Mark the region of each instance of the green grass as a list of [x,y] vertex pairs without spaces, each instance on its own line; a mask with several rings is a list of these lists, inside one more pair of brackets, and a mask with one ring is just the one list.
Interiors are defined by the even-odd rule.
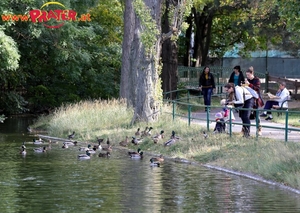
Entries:
[[[272,139],[262,138],[254,138],[246,139],[239,135],[234,135],[231,137],[225,134],[214,134],[210,133],[208,138],[205,140],[202,134],[204,127],[196,125],[188,126],[187,122],[180,119],[172,120],[172,105],[163,105],[159,121],[150,124],[142,123],[132,126],[129,125],[133,115],[133,109],[127,109],[126,104],[120,100],[111,100],[109,101],[85,101],[75,104],[63,106],[56,110],[54,114],[44,117],[40,117],[35,124],[30,127],[35,128],[45,128],[51,136],[66,138],[72,131],[76,131],[76,140],[85,142],[96,143],[96,137],[109,138],[114,147],[118,147],[120,141],[124,140],[126,136],[132,137],[138,128],[144,129],[147,126],[153,126],[153,135],[165,130],[165,138],[158,142],[158,144],[154,144],[151,137],[146,137],[140,145],[136,146],[130,143],[127,149],[136,150],[139,146],[145,153],[160,154],[174,158],[183,158],[204,164],[208,164],[225,168],[259,175],[267,179],[279,182],[295,188],[300,189],[300,144],[291,142],[286,143]],[[181,139],[167,148],[162,144],[169,139],[173,129]]]

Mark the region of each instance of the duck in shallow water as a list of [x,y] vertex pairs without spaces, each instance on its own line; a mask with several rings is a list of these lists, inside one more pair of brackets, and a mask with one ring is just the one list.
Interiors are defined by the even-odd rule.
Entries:
[[160,166],[160,162],[154,161],[151,157],[150,162],[150,166],[158,166],[159,167]]
[[45,146],[43,147],[33,149],[35,153],[42,153],[46,152],[46,147]]
[[105,152],[107,153],[99,153],[98,157],[104,157],[109,158],[111,156],[110,152]]
[[163,163],[164,161],[164,159],[163,155],[158,156],[160,157],[152,157],[150,160],[154,161],[152,162],[156,162]]
[[129,151],[128,154],[131,158],[142,158],[143,157],[143,153],[139,147],[137,151],[138,152],[133,151]]
[[62,148],[65,149],[69,148],[68,144],[64,142]]
[[27,154],[26,149],[27,148],[22,148],[22,150],[20,152],[21,155],[26,155]]
[[88,150],[87,149],[86,154],[80,154],[78,155],[78,159],[83,160],[91,159],[90,158],[90,154]]
[[33,144],[37,145],[42,144],[43,144],[43,140],[40,138],[38,139],[33,139]]

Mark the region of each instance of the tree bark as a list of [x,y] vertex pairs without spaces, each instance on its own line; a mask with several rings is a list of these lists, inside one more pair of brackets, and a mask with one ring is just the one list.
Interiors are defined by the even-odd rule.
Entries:
[[[132,73],[132,72],[130,64],[130,57],[131,45],[133,41],[134,30],[135,22],[135,16],[132,1],[128,0],[125,1],[124,22],[124,34],[122,46],[122,64],[121,71],[120,92],[120,98],[126,99],[129,104],[132,97],[134,94],[132,90],[133,88],[128,86],[136,79],[131,79]],[[133,104],[132,102],[131,105]]]
[[213,16],[213,11],[208,12],[208,8],[206,6],[201,13],[197,12],[195,8],[192,9],[193,11],[196,29],[195,36],[195,45],[194,58],[196,59],[196,63],[195,66],[197,67],[201,65],[203,66],[207,64],[206,63],[208,55],[209,47],[211,39],[211,32]]
[[[159,33],[156,40],[153,43],[153,49],[150,53],[146,51],[141,39],[141,34],[144,33],[143,30],[142,22],[132,8],[131,0],[126,0],[125,2],[124,29],[124,33],[122,61],[120,93],[120,97],[126,98],[128,106],[132,106],[134,109],[134,115],[131,122],[132,124],[139,121],[153,122],[156,119],[159,107],[157,84],[159,83],[157,70],[159,59],[161,52],[161,40],[160,36],[161,32],[160,22],[161,14],[161,7],[162,1],[160,0],[156,1],[144,0],[145,5],[149,8],[153,20]],[[154,32],[145,32],[149,34]]]
[[[178,51],[177,42],[169,38],[169,39],[165,40],[162,46],[162,60],[163,64],[162,73],[162,84],[163,92],[167,92],[176,90],[177,88],[178,74],[177,68],[178,70]],[[170,32],[170,28],[173,26],[169,23],[169,5],[170,5],[169,1],[166,1],[166,6],[162,22],[162,33],[166,33]],[[170,99],[172,100],[176,98],[176,94],[174,93],[170,93],[164,96],[165,99]]]

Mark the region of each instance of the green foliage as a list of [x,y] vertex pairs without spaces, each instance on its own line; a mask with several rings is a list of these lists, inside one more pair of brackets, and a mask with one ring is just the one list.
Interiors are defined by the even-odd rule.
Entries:
[[1,71],[6,70],[16,70],[19,66],[19,61],[20,57],[17,46],[16,42],[9,36],[7,36],[0,28],[0,69]]
[[143,0],[134,0],[133,3],[135,12],[139,18],[139,22],[140,21],[142,26],[141,33],[141,39],[146,51],[148,54],[154,51],[155,43],[157,39],[157,36],[159,36],[159,31],[157,27],[157,24],[151,15],[151,11],[150,10],[145,4]]
[[15,92],[11,91],[12,92],[6,92],[1,94],[0,99],[0,107],[2,110],[3,108],[5,112],[9,114],[15,114],[22,113],[28,111],[28,110],[26,107],[28,103],[23,97]]
[[[56,29],[50,29],[45,27],[40,23],[23,22],[3,23],[5,35],[0,37],[0,42],[5,42],[6,47],[1,49],[1,69],[7,68],[8,63],[15,70],[9,72],[5,70],[0,74],[1,78],[0,85],[8,91],[15,90],[18,86],[27,90],[27,93],[23,93],[23,97],[30,102],[28,106],[35,110],[54,108],[60,106],[63,102],[73,103],[84,99],[97,98],[109,98],[118,96],[121,60],[122,16],[122,5],[117,1],[99,1],[97,6],[93,8],[95,1],[74,1],[64,0],[59,2],[64,4],[66,8],[75,10],[78,14],[91,13],[91,22],[65,22],[64,26]],[[33,9],[39,9],[43,3],[37,0],[19,1],[5,1],[5,10],[0,6],[0,10],[8,11],[12,14],[24,14]],[[17,69],[16,65],[9,57],[13,58],[15,62],[20,63],[20,67]],[[19,58],[16,57],[18,52]]]

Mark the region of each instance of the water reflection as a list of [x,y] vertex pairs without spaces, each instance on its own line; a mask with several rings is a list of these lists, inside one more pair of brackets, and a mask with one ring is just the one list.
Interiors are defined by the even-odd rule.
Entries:
[[161,167],[150,167],[150,156],[146,156],[141,160],[129,158],[125,150],[113,150],[111,158],[100,158],[95,155],[89,160],[78,160],[77,155],[79,154],[78,147],[71,147],[67,149],[61,149],[62,143],[52,145],[52,149],[45,153],[34,153],[32,149],[38,146],[31,144],[27,144],[27,154],[24,158],[18,153],[23,141],[32,141],[32,137],[26,133],[26,128],[31,121],[21,119],[21,125],[18,120],[9,120],[0,126],[0,134],[3,139],[0,143],[0,185],[1,195],[0,204],[1,212],[143,212],[295,212],[300,211],[300,203],[299,196],[293,193],[281,190],[273,186],[263,184],[258,182],[193,165],[175,163],[167,160]]

